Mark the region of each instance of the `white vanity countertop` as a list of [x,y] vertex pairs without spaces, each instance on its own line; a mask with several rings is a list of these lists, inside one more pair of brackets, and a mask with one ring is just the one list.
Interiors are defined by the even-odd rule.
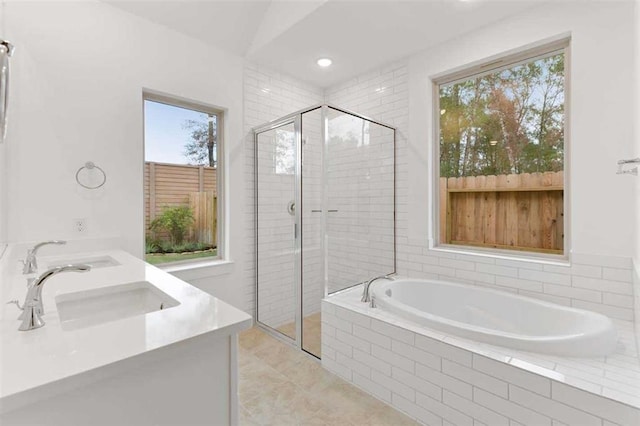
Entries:
[[[39,274],[60,260],[110,256],[121,265],[96,268],[86,273],[64,272],[50,278],[43,286],[44,327],[29,331],[17,331],[21,323],[17,318],[20,312],[15,305],[5,305],[9,300],[16,299],[22,303],[26,293],[26,278],[13,258],[0,269],[0,280],[4,281],[0,294],[0,401],[0,413],[7,400],[48,384],[102,367],[200,335],[211,333],[227,336],[251,327],[252,319],[248,314],[121,250],[107,250],[52,257],[38,257]],[[55,299],[58,295],[114,286],[139,281],[147,281],[180,303],[178,306],[74,330],[63,330],[57,310]]]

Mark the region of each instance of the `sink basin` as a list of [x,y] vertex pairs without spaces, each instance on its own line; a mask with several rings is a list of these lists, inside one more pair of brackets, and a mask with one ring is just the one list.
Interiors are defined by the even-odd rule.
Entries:
[[98,289],[59,295],[55,299],[61,323],[63,330],[73,330],[92,326],[174,307],[180,303],[158,289],[147,281],[140,281]]
[[48,268],[50,268],[72,264],[86,264],[90,265],[94,269],[99,268],[117,266],[121,264],[110,256],[105,256],[78,258],[61,260],[57,260],[48,264]]

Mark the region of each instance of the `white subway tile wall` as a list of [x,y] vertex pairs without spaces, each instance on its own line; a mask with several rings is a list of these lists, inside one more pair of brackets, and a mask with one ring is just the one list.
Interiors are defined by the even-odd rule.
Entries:
[[[374,276],[393,272],[394,220],[393,130],[333,109],[329,110],[329,143],[324,165],[322,161],[322,117],[319,109],[302,115],[303,147],[302,213],[304,290],[303,315],[319,312],[324,281],[322,252],[327,252],[329,292],[333,292],[356,284]],[[258,154],[260,169],[260,212],[259,225],[260,273],[259,320],[274,327],[291,323],[295,317],[293,243],[293,217],[286,215],[286,204],[293,199],[293,175],[278,170],[274,158],[277,150],[274,132],[263,134]],[[259,67],[247,65],[245,72],[245,125],[247,132],[247,177],[250,181],[248,197],[247,223],[252,248],[254,235],[253,148],[251,128],[295,111],[321,102],[321,91],[300,83],[294,84],[292,79]],[[256,303],[253,292],[255,268],[252,262],[247,269],[247,301]],[[326,211],[327,236],[321,241],[320,234],[323,207]],[[327,172],[327,194],[323,193],[322,173]],[[255,256],[253,248],[249,253],[251,260]]]
[[[634,401],[634,406],[612,400],[600,387],[598,395],[575,387],[575,383],[566,376],[529,363],[525,353],[515,352],[502,356],[492,348],[467,341],[465,345],[477,351],[460,348],[462,341],[433,333],[424,334],[412,328],[406,329],[383,319],[386,315],[379,310],[357,307],[355,312],[345,301],[349,296],[343,294],[323,301],[322,307],[323,329],[323,366],[338,375],[424,424],[431,425],[515,425],[602,425],[607,424],[630,425],[640,424],[640,401]],[[589,370],[600,379],[616,370],[615,364],[606,369],[599,368],[597,360],[557,358],[541,356],[554,368],[557,362],[564,362],[585,373]],[[635,357],[636,367],[629,373],[637,375],[640,371]],[[531,361],[537,362],[535,355],[529,353]]]
[[394,240],[394,217],[393,130],[334,109],[328,108],[328,142],[325,159],[327,194],[327,226],[326,241],[328,289],[330,293],[355,285],[373,277],[393,272]]
[[260,134],[257,152],[258,170],[259,178],[258,193],[259,215],[257,223],[258,231],[258,246],[259,252],[258,267],[260,282],[258,295],[259,307],[258,315],[261,322],[275,328],[294,322],[296,317],[295,260],[294,217],[288,214],[288,203],[294,199],[295,176],[277,169],[278,156],[295,149],[295,131],[293,125],[289,124],[281,128],[268,131]]

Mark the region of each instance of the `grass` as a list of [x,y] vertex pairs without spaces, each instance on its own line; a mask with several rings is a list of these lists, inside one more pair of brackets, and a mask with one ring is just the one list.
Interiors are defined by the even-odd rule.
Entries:
[[181,253],[159,254],[145,254],[145,261],[151,264],[155,265],[168,263],[173,262],[204,258],[217,256],[217,251],[215,248],[214,250],[201,252],[197,253]]

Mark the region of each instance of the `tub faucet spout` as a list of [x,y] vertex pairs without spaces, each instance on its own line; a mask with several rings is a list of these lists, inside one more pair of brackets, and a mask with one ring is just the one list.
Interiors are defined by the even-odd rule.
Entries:
[[373,299],[370,294],[370,287],[373,282],[379,279],[395,280],[394,278],[388,275],[382,275],[373,278],[366,282],[364,285],[363,293],[361,298],[361,302],[365,303],[369,303],[371,308],[375,307],[375,303]]
[[91,266],[83,264],[76,265],[71,265],[61,266],[49,269],[34,280],[30,282],[28,289],[26,298],[23,307],[23,313],[20,318],[23,321],[19,328],[20,331],[29,331],[46,325],[42,319],[44,312],[42,301],[42,289],[45,282],[51,277],[59,273],[66,272],[90,272]]

